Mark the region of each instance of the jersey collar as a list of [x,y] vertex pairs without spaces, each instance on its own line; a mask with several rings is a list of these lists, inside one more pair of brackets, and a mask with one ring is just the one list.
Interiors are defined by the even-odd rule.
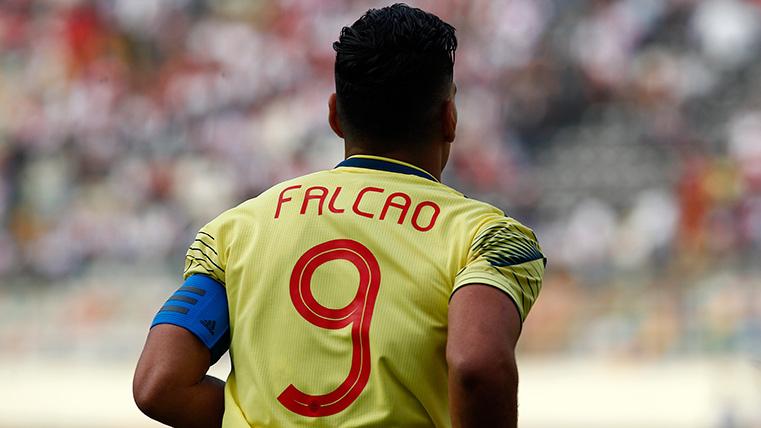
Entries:
[[354,155],[339,163],[336,167],[351,167],[371,169],[413,175],[437,182],[439,181],[428,172],[411,164],[394,159],[377,156],[365,155]]

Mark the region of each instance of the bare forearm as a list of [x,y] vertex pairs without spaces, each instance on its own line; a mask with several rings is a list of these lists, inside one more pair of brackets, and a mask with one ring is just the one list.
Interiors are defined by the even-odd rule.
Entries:
[[153,419],[176,428],[194,428],[221,427],[224,408],[224,382],[211,376],[206,376],[198,383],[190,386],[182,387],[168,388],[158,397],[154,397],[140,408],[144,413]]
[[517,426],[517,388],[518,382],[517,369],[513,366],[501,373],[472,374],[453,373],[450,369],[450,410],[453,427],[458,428],[488,427],[503,428],[513,428]]

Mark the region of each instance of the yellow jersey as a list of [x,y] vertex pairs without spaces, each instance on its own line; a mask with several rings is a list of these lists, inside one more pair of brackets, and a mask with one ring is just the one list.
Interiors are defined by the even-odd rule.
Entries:
[[197,273],[210,276],[225,286],[229,306],[232,370],[226,382],[224,427],[451,427],[448,409],[446,347],[448,303],[456,289],[474,283],[490,285],[508,294],[524,320],[541,288],[545,260],[533,232],[491,205],[464,197],[423,170],[400,161],[372,156],[353,156],[331,169],[283,182],[217,217],[201,229],[186,256],[185,278]]

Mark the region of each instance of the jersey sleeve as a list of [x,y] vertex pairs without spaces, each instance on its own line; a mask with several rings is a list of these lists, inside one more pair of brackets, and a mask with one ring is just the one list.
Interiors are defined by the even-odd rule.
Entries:
[[192,243],[190,244],[185,257],[185,263],[183,275],[184,279],[188,279],[190,276],[198,274],[210,277],[224,286],[225,280],[226,253],[222,244],[224,229],[219,217],[203,227],[196,235]]
[[456,276],[452,294],[462,287],[472,284],[482,284],[495,287],[504,292],[512,299],[523,322],[536,300],[541,289],[546,260],[532,230],[509,217],[499,217],[486,222],[480,227],[469,249],[466,264]]

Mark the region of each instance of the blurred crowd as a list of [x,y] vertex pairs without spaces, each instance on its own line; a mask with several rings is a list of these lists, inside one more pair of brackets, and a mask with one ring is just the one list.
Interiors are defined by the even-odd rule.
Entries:
[[[409,2],[434,12],[456,27],[460,44],[455,63],[461,126],[444,181],[468,195],[489,201],[536,229],[550,262],[544,294],[531,320],[525,346],[531,350],[611,349],[662,354],[698,350],[761,352],[761,12],[761,0],[432,0]],[[333,40],[367,8],[385,5],[376,1],[322,0],[100,0],[5,0],[0,3],[0,283],[20,278],[48,283],[76,277],[98,265],[141,266],[163,264],[179,275],[182,256],[195,231],[214,216],[282,180],[335,165],[342,155],[342,144],[327,127],[327,96],[332,92]]]

